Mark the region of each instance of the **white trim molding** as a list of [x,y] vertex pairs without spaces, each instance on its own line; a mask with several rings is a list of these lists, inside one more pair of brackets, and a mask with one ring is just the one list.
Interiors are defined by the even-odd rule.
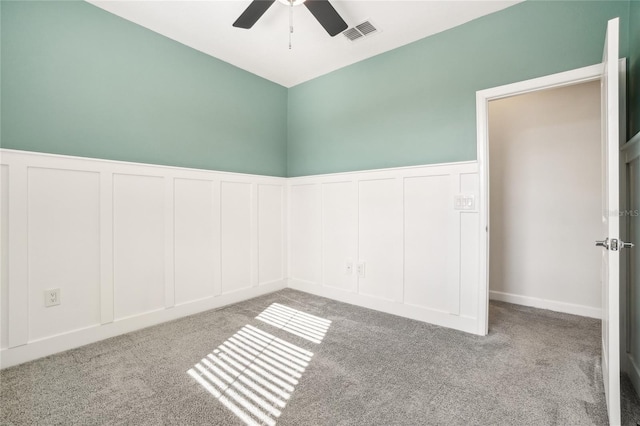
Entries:
[[558,312],[599,319],[601,319],[601,308],[587,306],[563,302],[520,295],[496,291],[489,291],[489,300],[500,301],[515,304]]
[[206,311],[219,308],[286,288],[286,281],[280,281],[266,284],[260,287],[245,289],[237,292],[192,302],[166,309],[149,312],[115,321],[107,324],[79,329],[37,340],[31,341],[27,344],[7,349],[3,349],[0,353],[0,368],[6,368],[60,352],[79,347],[113,337]]
[[[485,233],[479,163],[473,161],[285,178],[181,168],[0,149],[0,162],[9,179],[1,202],[8,202],[9,232],[2,232],[2,244],[11,251],[8,283],[11,296],[8,312],[0,312],[0,322],[8,322],[8,339],[0,354],[0,369],[160,323],[289,287],[341,301],[480,335],[486,334],[487,288],[481,286],[482,237]],[[31,203],[47,192],[59,193],[96,213],[94,235],[97,240],[95,276],[95,306],[88,310],[90,318],[80,324],[62,313],[67,325],[48,328],[53,314],[68,308],[73,292],[51,278],[51,287],[62,287],[62,307],[41,309],[41,283],[29,276],[29,260],[43,261],[42,254],[30,252],[29,237],[44,232],[28,222]],[[152,259],[142,255],[141,262],[153,268],[156,279],[141,284],[154,298],[123,300],[127,277],[137,279],[142,270],[117,251],[131,242],[149,248],[143,235],[151,235],[161,246]],[[75,194],[61,184],[83,179],[82,193]],[[137,237],[126,232],[141,223],[149,228]],[[43,224],[50,219],[46,210],[38,210],[35,217]],[[459,196],[473,201],[463,209],[455,206]],[[150,208],[148,221],[135,210]],[[66,222],[66,232],[77,233],[73,222]],[[57,243],[55,234],[43,236],[47,243]],[[29,180],[30,170],[40,170],[37,180]],[[243,211],[234,216],[227,213],[237,208]],[[592,74],[601,69],[592,66]],[[130,199],[137,207],[125,203]]]
[[[488,105],[490,101],[540,90],[556,88],[599,80],[603,74],[603,65],[601,63],[581,68],[524,81],[483,90],[476,92],[477,153],[479,173],[479,190],[480,240],[480,258],[479,262],[480,274],[478,305],[480,319],[478,334],[484,335],[488,333],[489,322],[488,313],[489,291],[489,238],[490,234],[489,225],[490,212],[489,207],[489,169],[490,165],[489,152]],[[626,67],[621,66],[621,73]],[[623,58],[620,63],[625,63]]]
[[[7,248],[11,256],[3,256],[2,269],[10,272],[2,275],[2,294],[8,296],[0,312],[1,338],[0,369],[156,324],[251,298],[286,287],[286,178],[171,167],[2,149],[0,153],[0,162],[3,172],[1,203],[5,206],[0,235],[3,251]],[[56,288],[61,290],[61,304],[47,308],[44,303],[44,291]],[[268,232],[259,229],[258,223],[266,224]]]
[[[289,287],[336,300],[471,333],[477,333],[478,227],[477,193],[478,189],[477,163],[473,162],[454,163],[372,170],[292,178],[288,179],[289,203]],[[469,203],[463,207],[456,204],[461,196]]]

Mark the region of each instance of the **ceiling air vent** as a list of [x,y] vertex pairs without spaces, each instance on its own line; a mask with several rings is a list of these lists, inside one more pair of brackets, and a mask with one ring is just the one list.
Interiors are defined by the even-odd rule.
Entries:
[[363,37],[368,36],[378,31],[376,27],[369,21],[364,22],[346,30],[342,34],[347,38],[352,41],[354,41]]
[[359,30],[362,34],[366,36],[378,30],[368,21],[366,21],[358,25],[356,25],[357,30]]
[[345,30],[343,33],[349,40],[353,41],[359,38],[363,37],[363,34],[359,32],[356,28],[352,28]]

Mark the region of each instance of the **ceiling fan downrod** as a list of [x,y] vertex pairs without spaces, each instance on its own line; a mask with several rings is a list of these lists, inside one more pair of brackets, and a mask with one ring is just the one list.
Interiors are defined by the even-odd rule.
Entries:
[[293,12],[294,0],[288,0],[290,4],[289,13],[289,50],[293,49],[292,48],[292,35],[294,30],[293,29]]

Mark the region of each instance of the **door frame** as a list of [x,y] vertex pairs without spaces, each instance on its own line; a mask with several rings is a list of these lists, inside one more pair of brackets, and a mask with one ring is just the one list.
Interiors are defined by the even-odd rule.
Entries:
[[[491,101],[538,91],[600,80],[604,71],[602,63],[585,67],[514,83],[482,90],[476,92],[477,153],[479,176],[479,217],[480,229],[479,244],[478,327],[477,334],[482,335],[488,334],[489,322],[489,290],[490,232],[489,228],[490,210],[489,173],[490,168],[489,149],[489,128],[488,103]],[[621,122],[625,119],[626,94],[624,90],[620,90],[620,103],[623,108],[620,110]],[[626,76],[626,58],[620,60],[620,81],[624,83]],[[625,86],[621,83],[621,89]]]
[[[633,358],[631,352],[631,338],[632,334],[631,321],[632,304],[631,293],[632,279],[638,279],[639,270],[633,270],[637,274],[632,276],[630,257],[632,251],[626,250],[621,253],[621,280],[624,286],[621,290],[621,347],[620,351],[621,357],[621,370],[627,373],[636,391],[640,390],[640,367]],[[629,212],[634,207],[631,203],[632,195],[629,189],[631,176],[630,171],[631,162],[640,162],[640,132],[637,132],[621,149],[621,162],[625,167],[621,169],[621,191],[624,184],[624,195],[621,199],[620,209]],[[640,243],[633,240],[630,227],[631,217],[625,214],[621,216],[621,239],[635,243],[637,247]]]

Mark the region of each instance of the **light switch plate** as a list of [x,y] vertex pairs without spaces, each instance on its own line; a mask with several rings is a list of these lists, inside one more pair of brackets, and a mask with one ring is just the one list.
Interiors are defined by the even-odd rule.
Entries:
[[454,197],[454,210],[475,210],[475,195],[471,194],[459,194]]

